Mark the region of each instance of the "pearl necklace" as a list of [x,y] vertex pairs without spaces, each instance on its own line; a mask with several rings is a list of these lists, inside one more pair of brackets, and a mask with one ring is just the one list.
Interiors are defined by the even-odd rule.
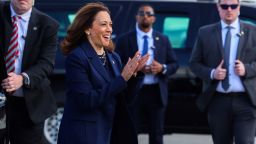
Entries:
[[105,50],[102,55],[98,55],[98,56],[101,61],[103,66],[107,65],[106,64],[106,55]]

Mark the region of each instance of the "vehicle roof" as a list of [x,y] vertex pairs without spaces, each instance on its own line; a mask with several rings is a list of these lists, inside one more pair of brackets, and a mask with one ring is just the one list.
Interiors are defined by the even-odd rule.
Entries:
[[[215,3],[219,0],[131,0],[133,1],[148,2],[179,2],[194,3]],[[242,6],[243,5],[244,5],[252,7],[256,7],[256,0],[240,0]],[[101,0],[104,1],[128,1],[126,0]]]
[[[217,2],[219,0],[99,0],[102,2],[107,1],[105,2],[110,1],[114,1],[119,2],[124,1],[128,1],[132,2],[130,1],[147,2],[171,2],[188,3],[213,3],[213,4]],[[95,0],[35,0],[36,3],[40,2],[41,3],[45,3],[50,2],[48,3],[61,2],[69,2],[73,3],[78,2],[95,2]],[[256,0],[240,0],[242,6],[244,6],[256,8]],[[9,0],[0,0],[1,1],[11,1]]]
[[[193,3],[215,3],[219,0],[101,0],[102,2],[107,1],[118,1],[116,2],[125,1],[131,1],[148,2],[176,2]],[[242,6],[253,7],[255,7],[256,9],[256,0],[240,0]],[[88,1],[84,0],[48,0],[50,2],[55,2],[59,1],[64,2],[78,2],[85,1],[83,2],[96,1],[94,0],[86,0]],[[47,2],[47,0],[40,0],[36,0],[36,2]],[[11,1],[9,0],[0,0],[1,1]]]
[[[142,1],[146,2],[155,1],[162,2],[160,1],[165,2],[195,2],[210,3],[214,3],[218,0],[130,0],[133,1]],[[256,0],[240,0],[241,2],[241,4],[245,4],[246,6],[248,4],[252,6],[256,6]],[[103,1],[128,1],[126,0],[100,0]],[[72,1],[84,1],[82,0],[69,0]],[[0,0],[1,1],[11,1],[9,0]],[[34,0],[37,1],[41,1],[39,0]]]

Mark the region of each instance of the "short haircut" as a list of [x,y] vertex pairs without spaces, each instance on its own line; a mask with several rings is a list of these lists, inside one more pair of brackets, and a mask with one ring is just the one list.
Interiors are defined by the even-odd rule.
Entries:
[[[220,1],[222,0],[218,0],[218,3],[222,2]],[[238,1],[239,4],[240,2],[240,0],[236,0]]]
[[141,8],[144,7],[151,7],[153,10],[154,13],[154,7],[152,5],[148,4],[143,4],[139,6],[137,10],[137,14]]

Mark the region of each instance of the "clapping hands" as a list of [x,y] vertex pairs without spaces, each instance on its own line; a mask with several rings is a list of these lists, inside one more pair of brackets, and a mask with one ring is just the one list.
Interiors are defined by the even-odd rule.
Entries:
[[132,75],[136,76],[136,73],[142,69],[146,63],[149,57],[149,55],[148,54],[142,57],[141,56],[140,52],[138,51],[137,51],[132,59],[130,57],[129,59],[123,70],[121,74],[123,78],[124,78],[126,82],[127,81],[131,78]]

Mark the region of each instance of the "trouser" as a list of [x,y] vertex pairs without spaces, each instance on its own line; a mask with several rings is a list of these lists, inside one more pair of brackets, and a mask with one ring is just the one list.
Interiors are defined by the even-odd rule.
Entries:
[[159,86],[158,84],[155,84],[151,85],[144,85],[140,91],[139,93],[138,100],[138,111],[137,116],[138,118],[137,123],[146,123],[149,129],[149,144],[163,144],[164,123],[164,119],[165,111],[166,107],[163,106],[161,102],[160,91]]
[[21,97],[9,96],[7,100],[6,110],[7,122],[7,132],[8,140],[9,138],[11,144],[43,144],[46,142],[44,138],[43,131],[44,122],[37,124],[33,123],[29,116],[26,106],[24,97]]
[[254,140],[256,124],[256,109],[252,105],[247,94],[245,93],[232,93],[226,94],[220,93],[216,93],[213,98],[209,106],[208,113],[208,120],[214,144],[233,144],[233,141],[235,141],[235,144],[254,144]]

